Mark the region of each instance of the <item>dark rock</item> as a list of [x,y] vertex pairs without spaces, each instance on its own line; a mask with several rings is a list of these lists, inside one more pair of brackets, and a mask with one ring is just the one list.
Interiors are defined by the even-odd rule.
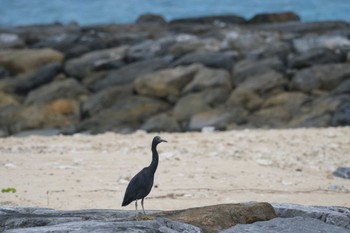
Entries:
[[338,108],[335,112],[331,120],[331,126],[349,126],[350,124],[350,105],[349,103],[345,103],[345,104]]
[[15,105],[19,104],[19,103],[16,97],[10,94],[5,93],[1,91],[0,92],[0,108],[5,106],[14,104]]
[[132,63],[128,65],[116,70],[110,71],[104,79],[96,83],[93,88],[96,92],[97,91],[110,86],[120,85],[133,83],[136,78],[140,75],[144,75],[151,72],[167,67],[172,60],[172,57],[166,57],[162,58],[156,58],[148,60]]
[[279,13],[268,13],[258,14],[256,15],[247,22],[251,24],[272,23],[276,23],[294,21],[300,21],[300,18],[296,13],[292,12],[283,12]]
[[226,52],[194,52],[196,53],[191,53],[184,56],[178,59],[172,63],[172,66],[183,66],[190,65],[194,63],[200,63],[208,67],[215,68],[220,68],[225,69],[230,71],[231,70],[235,60],[235,55],[234,53]]
[[133,94],[133,89],[132,85],[122,85],[120,86],[113,86],[105,89],[95,94],[90,96],[83,102],[82,107],[82,112],[84,117],[89,117],[94,115],[105,109],[107,109],[115,104],[115,102],[120,100]]
[[310,92],[317,89],[328,90],[328,91],[334,89],[339,84],[346,79],[350,78],[350,66],[346,64],[328,64],[326,65],[318,65],[308,68],[302,70],[296,73],[292,79],[291,84],[292,88],[305,92]]
[[170,24],[212,24],[217,22],[221,22],[231,24],[242,24],[246,22],[246,20],[242,17],[234,15],[220,15],[218,16],[206,16],[189,18],[175,19],[170,21]]
[[144,14],[140,16],[139,16],[137,20],[136,19],[136,24],[149,25],[166,25],[167,23],[165,19],[160,15],[154,14]]
[[237,224],[251,224],[258,221],[264,221],[272,219],[276,217],[275,211],[270,204],[266,203],[250,203],[248,204],[226,204],[202,207],[196,208],[192,208],[183,210],[167,211],[156,213],[149,215],[152,216],[166,218],[176,221],[184,222],[201,228],[205,232],[217,232],[228,228],[233,226]]
[[55,78],[55,76],[59,74],[62,70],[62,68],[60,64],[49,64],[42,67],[34,74],[26,78],[20,80],[15,86],[15,93],[21,95],[25,95],[32,90],[50,82]]
[[175,43],[175,39],[172,37],[165,37],[157,40],[147,40],[140,43],[132,46],[128,49],[126,54],[126,58],[129,62],[133,62],[137,61],[150,59],[166,55],[165,53],[168,48]]
[[46,103],[59,99],[75,99],[79,100],[80,98],[89,94],[88,90],[77,81],[74,79],[66,79],[68,80],[57,81],[44,85],[30,92],[27,97],[25,101],[25,105],[41,104]]
[[22,110],[22,106],[21,106],[17,104],[8,104],[0,107],[0,130],[3,132],[1,133],[7,136],[10,135],[14,132],[15,132],[19,131],[15,128],[16,121],[18,118],[18,113]]
[[160,100],[147,97],[137,96],[128,96],[128,97],[119,99],[115,102],[113,106],[98,113],[87,119],[80,124],[77,131],[88,131],[93,134],[100,133],[108,131],[114,131],[118,132],[125,133],[131,132],[137,129],[141,126],[143,122],[153,115],[158,113],[167,111],[171,107],[167,103]]
[[236,64],[235,65],[233,69],[233,73],[232,80],[233,84],[237,86],[241,83],[245,81],[247,79],[252,76],[260,75],[266,72],[270,72],[271,70],[282,71],[284,70],[284,65],[282,61],[277,57],[270,57],[272,58],[267,58],[259,60],[244,59]]
[[9,74],[9,73],[5,68],[0,66],[0,79],[7,77]]
[[36,72],[39,68],[46,64],[55,63],[61,64],[63,62],[64,56],[63,54],[57,51],[50,49],[21,49],[19,50],[8,50],[0,51],[0,65],[6,68],[11,74],[30,73]]
[[153,116],[146,120],[140,128],[140,129],[144,130],[148,132],[180,132],[181,128],[179,124],[176,120],[171,114],[167,113],[164,113]]
[[350,229],[350,209],[345,207],[338,207],[316,206],[305,206],[296,204],[280,203],[274,203],[273,206],[275,210],[278,217],[285,218],[291,218],[299,216],[302,217],[308,217],[320,220],[325,223],[336,226],[341,227],[344,229]]
[[240,84],[237,88],[233,90],[229,98],[226,102],[228,106],[240,106],[245,108],[251,111],[260,108],[263,103],[264,99],[274,94],[282,92],[287,84],[287,80],[282,74],[272,70],[258,75],[256,75],[251,77]]
[[135,80],[134,85],[136,92],[142,95],[157,97],[167,97],[172,98],[180,96],[182,90],[193,78],[195,74],[202,66],[195,64],[190,66],[184,67],[181,66],[173,68],[163,69],[155,72],[140,76]]
[[1,209],[0,223],[0,230],[3,231],[16,233],[25,232],[75,232],[103,232],[107,233],[118,232],[187,232],[201,233],[200,229],[194,226],[185,223],[177,222],[162,218],[146,220],[137,220],[137,212],[133,211],[103,210],[89,210],[67,211],[63,211],[48,209],[34,209],[9,208],[5,209]]
[[324,223],[319,220],[307,217],[301,217],[297,217],[289,218],[275,218],[269,221],[257,222],[250,224],[239,224],[233,227],[226,230],[222,231],[222,233],[239,233],[243,232],[248,233],[253,233],[257,232],[262,233],[281,233],[279,232],[288,233],[298,233],[302,232],[313,233],[325,232],[330,233],[345,233],[349,231],[343,228],[331,225]]
[[206,68],[202,67],[204,68],[199,69],[197,73],[195,75],[192,81],[190,82],[184,87],[183,92],[184,93],[194,92],[198,92],[209,88],[220,88],[228,90],[226,91],[231,91],[232,87],[230,79],[230,75],[228,71],[221,69],[212,69]]
[[116,69],[124,65],[123,59],[125,58],[126,51],[128,47],[123,45],[122,47],[100,50],[87,53],[80,57],[68,60],[65,64],[65,70],[70,76],[82,79],[84,78],[92,71],[98,70],[102,68],[112,68]]
[[[336,169],[337,170],[333,172],[333,175],[341,178],[350,179],[350,167],[339,167]],[[349,228],[350,230],[350,225]]]
[[299,69],[319,64],[335,63],[339,63],[345,61],[345,57],[344,54],[325,48],[321,48],[317,49],[315,48],[298,55],[292,55],[288,57],[288,67],[293,68]]
[[277,57],[283,60],[285,60],[292,51],[292,46],[290,42],[282,41],[278,41],[278,40],[271,43],[267,43],[258,48],[252,50],[245,53],[248,58],[260,59],[265,58]]

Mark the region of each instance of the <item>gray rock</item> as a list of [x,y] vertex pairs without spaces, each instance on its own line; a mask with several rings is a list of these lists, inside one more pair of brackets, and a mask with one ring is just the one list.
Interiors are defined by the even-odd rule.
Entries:
[[350,179],[350,167],[339,167],[336,169],[337,170],[333,172],[333,175],[339,177],[347,179]]
[[270,57],[272,58],[267,58],[259,60],[245,59],[241,61],[236,64],[235,65],[233,69],[232,81],[235,86],[237,86],[241,83],[245,81],[247,79],[253,76],[260,75],[271,70],[282,71],[284,70],[284,65],[282,61],[277,57]]
[[85,77],[88,73],[92,71],[101,69],[101,67],[108,68],[118,68],[125,64],[124,63],[123,60],[126,54],[127,46],[122,46],[120,47],[114,48],[95,51],[87,53],[79,57],[68,60],[65,64],[65,70],[70,76],[81,79]]
[[274,94],[280,93],[284,88],[287,84],[287,78],[280,73],[272,70],[258,75],[250,77],[233,90],[230,96],[226,102],[228,106],[241,106],[249,110],[255,110],[261,107],[263,100],[269,97]]
[[338,86],[341,82],[350,77],[350,66],[347,64],[329,64],[325,65],[318,65],[308,68],[302,70],[296,73],[292,79],[291,84],[292,88],[305,92],[310,92],[317,89],[327,90],[331,90]]
[[147,97],[139,96],[127,96],[116,101],[113,106],[100,112],[85,120],[78,126],[78,131],[87,131],[94,134],[109,131],[113,131],[123,133],[128,133],[134,131],[140,127],[144,121],[155,114],[167,111],[171,106],[167,103],[160,100]]
[[166,233],[177,232],[202,232],[199,228],[185,223],[176,222],[168,219],[159,218],[148,220],[137,220],[137,212],[133,211],[101,210],[58,211],[50,209],[23,209],[17,208],[15,209],[0,209],[0,230],[6,232],[12,233],[31,232],[41,232],[45,233],[52,232],[111,232],[162,232]]
[[331,122],[331,126],[349,126],[350,124],[350,104],[348,103],[346,103],[337,109],[332,117]]
[[201,93],[197,93],[193,94],[190,94],[185,96],[178,100],[174,108],[174,115],[177,121],[180,121],[178,122],[189,120],[191,116],[197,113],[206,111],[210,109],[209,104],[203,101],[203,94]]
[[7,33],[0,33],[0,49],[8,49],[17,48],[21,48],[25,47],[25,43],[24,42],[17,34]]
[[167,51],[168,53],[172,54],[177,57],[184,56],[185,54],[197,52],[212,52],[219,51],[220,49],[220,42],[218,39],[214,38],[199,38],[194,36],[188,35],[180,35],[175,38],[177,42],[169,47]]
[[181,93],[182,89],[192,80],[197,70],[201,68],[201,66],[197,64],[185,67],[180,66],[173,68],[164,69],[151,73],[145,75],[141,75],[134,81],[134,85],[136,92],[142,95],[157,97],[167,97],[171,98],[178,97]]
[[316,206],[307,206],[295,204],[281,203],[274,203],[273,206],[275,210],[278,217],[285,218],[290,218],[298,216],[303,217],[308,217],[320,220],[328,224],[337,226],[346,229],[349,233],[350,225],[350,209],[345,207],[338,207]]
[[350,94],[350,79],[347,79],[345,80],[339,84],[336,88],[331,91],[331,94],[335,95],[344,94]]
[[121,100],[121,99],[126,97],[132,95],[133,89],[132,85],[122,85],[120,86],[114,86],[104,89],[97,93],[90,96],[83,102],[82,107],[82,112],[84,117],[89,117],[94,115],[105,109],[107,109],[115,104],[115,102]]
[[126,55],[126,59],[130,62],[145,60],[165,55],[166,50],[172,45],[175,43],[175,39],[172,37],[164,37],[157,40],[148,40],[144,41],[141,43],[134,45],[129,48],[128,49]]
[[49,64],[40,68],[34,75],[27,77],[24,79],[20,79],[16,84],[14,88],[16,90],[14,90],[16,94],[24,95],[31,91],[32,90],[50,82],[54,79],[56,75],[57,75],[61,72],[62,68],[60,64]]
[[148,132],[180,132],[181,128],[179,124],[176,120],[171,114],[167,113],[163,113],[151,117],[144,122],[140,129],[144,130]]
[[316,48],[327,48],[332,50],[350,47],[350,40],[347,38],[343,36],[337,35],[310,35],[312,36],[307,36],[299,38],[293,40],[293,45],[295,49],[298,53],[302,53]]
[[314,48],[316,49],[311,49],[301,54],[296,55],[292,55],[288,57],[288,67],[293,68],[301,69],[302,68],[308,67],[319,64],[336,63],[344,62],[345,60],[345,55],[340,52],[336,52],[332,50],[325,48]]
[[282,41],[277,40],[272,43],[268,43],[264,45],[263,45],[259,48],[254,49],[246,52],[246,57],[248,58],[259,59],[266,58],[277,57],[283,60],[285,60],[292,51],[292,46],[290,42]]
[[250,24],[256,24],[273,23],[277,23],[293,21],[300,21],[300,18],[296,13],[292,12],[283,12],[279,13],[264,13],[258,14],[252,17],[248,22]]
[[198,71],[195,75],[193,80],[184,87],[183,92],[184,93],[194,92],[198,92],[209,88],[220,88],[225,89],[229,91],[231,91],[232,87],[230,79],[230,75],[228,71],[221,69],[215,69],[203,68],[198,70]]
[[200,63],[208,67],[215,68],[220,68],[225,69],[230,71],[231,70],[235,60],[235,54],[230,52],[197,52],[193,53],[187,54],[173,62],[171,66],[179,66],[190,65],[194,63]]
[[344,233],[349,232],[348,230],[343,228],[327,224],[315,219],[307,217],[303,217],[297,216],[299,217],[285,218],[275,218],[271,220],[267,221],[260,222],[256,222],[252,224],[239,224],[233,227],[220,232],[225,233],[257,233],[255,232],[264,233],[281,233],[279,232],[288,233],[301,233],[299,232],[316,233],[324,232],[331,233]]
[[140,75],[144,75],[151,72],[165,68],[173,59],[170,57],[165,57],[163,58],[156,58],[148,60],[132,63],[119,69],[115,70],[109,72],[105,78],[99,81],[94,84],[93,89],[97,91],[107,87],[118,85],[128,84],[133,83],[136,78]]
[[85,96],[89,93],[87,89],[74,79],[67,79],[65,80],[52,82],[34,90],[29,93],[25,101],[25,105],[41,104],[46,103],[59,99],[68,99],[72,98],[74,99],[78,99],[83,96]]

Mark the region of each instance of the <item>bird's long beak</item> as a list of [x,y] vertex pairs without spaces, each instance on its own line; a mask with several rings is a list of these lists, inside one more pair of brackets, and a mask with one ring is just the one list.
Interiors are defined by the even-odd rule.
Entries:
[[168,143],[167,142],[167,141],[162,139],[159,141],[164,142]]

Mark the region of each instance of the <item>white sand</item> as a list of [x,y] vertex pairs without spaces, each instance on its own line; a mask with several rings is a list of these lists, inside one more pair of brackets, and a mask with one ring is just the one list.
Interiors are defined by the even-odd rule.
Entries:
[[[332,172],[339,166],[350,166],[350,127],[344,128],[277,130],[248,130],[212,133],[163,133],[159,136],[169,141],[159,145],[160,161],[155,180],[155,186],[145,201],[145,209],[155,209],[168,210],[223,203],[233,203],[251,201],[286,202],[313,205],[333,205],[350,207],[350,180],[333,177]],[[101,208],[120,209],[123,196],[129,179],[141,169],[149,164],[151,160],[150,143],[155,134],[137,133],[129,135],[121,135],[110,133],[95,136],[79,135],[71,136],[11,138],[0,139],[0,188],[13,187],[17,189],[16,193],[0,193],[0,206],[45,207],[63,209]],[[123,209],[134,209],[133,203]]]

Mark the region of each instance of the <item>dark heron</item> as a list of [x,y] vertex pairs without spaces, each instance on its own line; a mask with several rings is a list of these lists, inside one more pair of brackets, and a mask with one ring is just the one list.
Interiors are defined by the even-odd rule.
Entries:
[[156,148],[159,143],[163,142],[167,142],[158,136],[154,136],[152,143],[152,161],[149,166],[144,168],[132,178],[130,182],[127,187],[122,204],[122,206],[126,206],[135,200],[135,207],[137,211],[137,201],[141,198],[141,205],[145,215],[144,204],[143,206],[144,199],[150,192],[152,188],[154,180],[154,175],[158,165],[159,158],[158,153]]

